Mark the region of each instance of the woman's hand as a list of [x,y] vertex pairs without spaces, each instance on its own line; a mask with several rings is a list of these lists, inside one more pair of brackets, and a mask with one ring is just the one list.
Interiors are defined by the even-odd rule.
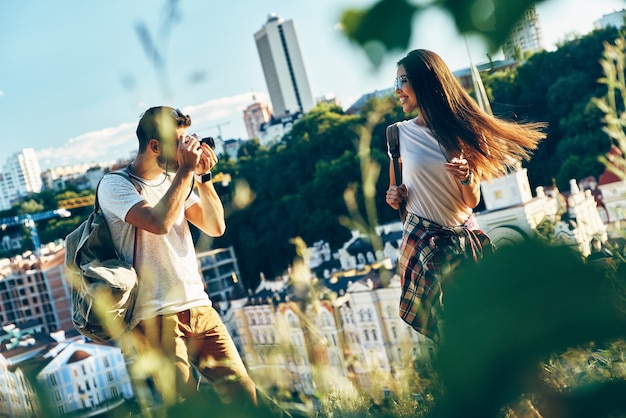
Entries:
[[458,180],[459,186],[463,200],[467,206],[473,209],[477,206],[480,201],[480,178],[472,172],[467,160],[460,158],[454,158],[448,163],[446,163],[446,170],[454,177]]
[[400,203],[406,200],[407,196],[407,190],[405,185],[401,184],[400,186],[390,185],[386,193],[386,203],[394,209],[397,210],[400,208]]
[[463,158],[457,158],[455,157],[449,162],[445,164],[445,167],[448,172],[459,181],[468,182],[472,175],[472,171],[470,168],[467,160]]

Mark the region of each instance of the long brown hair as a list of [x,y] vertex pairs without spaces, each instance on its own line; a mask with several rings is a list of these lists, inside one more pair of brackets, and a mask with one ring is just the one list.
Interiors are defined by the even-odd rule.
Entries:
[[433,132],[442,146],[450,156],[462,156],[469,161],[472,168],[482,179],[488,180],[506,173],[508,169],[521,160],[529,160],[539,141],[545,138],[544,128],[548,125],[544,123],[526,123],[512,122],[497,118],[482,111],[474,100],[463,88],[440,56],[430,50],[418,49],[410,52],[397,63],[406,69],[406,75],[415,93],[419,111],[428,126]]

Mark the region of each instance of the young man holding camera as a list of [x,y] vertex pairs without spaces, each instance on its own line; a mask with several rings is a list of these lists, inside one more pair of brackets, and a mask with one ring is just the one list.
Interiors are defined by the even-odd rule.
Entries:
[[[224,208],[211,180],[210,171],[217,162],[217,156],[209,144],[186,132],[191,123],[190,117],[171,107],[160,106],[148,109],[141,117],[136,132],[139,143],[137,156],[127,169],[134,184],[121,176],[104,176],[98,190],[98,198],[120,256],[128,262],[134,262],[139,277],[137,297],[131,323],[132,348],[137,352],[136,363],[147,369],[140,372],[151,375],[166,406],[171,405],[180,400],[192,398],[198,389],[192,366],[211,383],[225,403],[256,405],[256,391],[232,340],[205,291],[198,265],[188,221],[210,236],[221,236],[225,230]],[[198,194],[192,192],[194,181],[197,186]],[[177,377],[173,388],[173,376]]]

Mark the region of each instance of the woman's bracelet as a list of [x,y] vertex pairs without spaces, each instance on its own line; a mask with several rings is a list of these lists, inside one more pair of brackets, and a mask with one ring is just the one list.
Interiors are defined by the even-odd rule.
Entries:
[[469,170],[467,178],[464,180],[459,180],[459,183],[464,186],[468,186],[472,183],[473,179],[473,171],[471,170]]

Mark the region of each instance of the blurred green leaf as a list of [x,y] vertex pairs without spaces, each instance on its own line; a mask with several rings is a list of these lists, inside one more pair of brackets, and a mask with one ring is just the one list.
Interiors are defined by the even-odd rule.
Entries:
[[[507,39],[513,27],[523,16],[526,10],[533,5],[542,2],[533,0],[449,0],[433,1],[429,3],[421,2],[413,4],[407,0],[381,0],[368,9],[351,9],[344,12],[341,20],[345,35],[363,48],[372,63],[377,66],[381,63],[385,53],[398,49],[404,51],[408,49],[412,33],[413,19],[418,12],[427,8],[439,7],[448,12],[454,21],[459,34],[478,34],[484,38],[489,49],[493,52]],[[432,32],[436,34],[435,27]]]
[[[538,242],[530,242],[503,248],[480,264],[465,266],[444,282],[445,317],[443,339],[437,361],[437,369],[447,390],[446,396],[438,406],[435,417],[451,416],[460,411],[468,412],[466,416],[494,416],[495,412],[521,394],[543,392],[543,387],[539,382],[539,362],[548,355],[568,347],[576,347],[592,341],[608,341],[623,335],[625,321],[621,296],[614,291],[613,277],[606,276],[582,259],[579,254],[567,247],[554,247]],[[617,280],[624,281],[623,269]]]
[[419,8],[404,0],[382,0],[374,4],[370,9],[364,10],[351,9],[344,12],[341,21],[344,32],[350,40],[363,47],[371,62],[378,66],[382,61],[385,52],[397,49],[407,50],[411,36],[413,16]]

